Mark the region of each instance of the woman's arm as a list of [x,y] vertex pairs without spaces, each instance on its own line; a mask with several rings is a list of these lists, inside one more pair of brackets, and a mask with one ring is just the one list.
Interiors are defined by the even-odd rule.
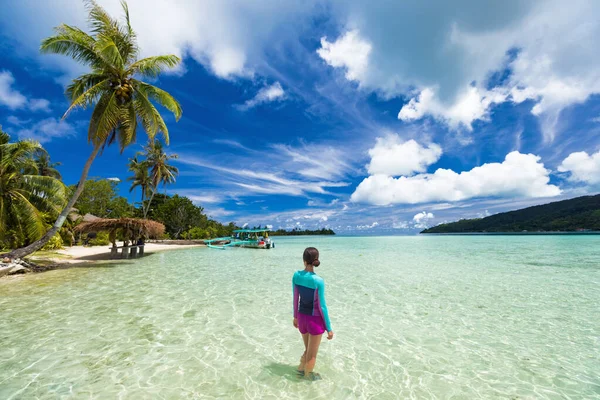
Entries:
[[319,304],[324,321],[326,326],[327,332],[331,332],[332,331],[327,308],[325,297],[325,285],[323,280],[319,279],[317,286],[318,293],[319,299]]
[[295,273],[292,280],[293,298],[293,316],[295,320],[297,318],[299,302],[299,292],[295,283],[295,275],[296,277]]

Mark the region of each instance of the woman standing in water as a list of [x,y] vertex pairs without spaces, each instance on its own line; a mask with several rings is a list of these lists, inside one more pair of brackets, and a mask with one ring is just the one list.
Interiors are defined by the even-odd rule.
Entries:
[[332,339],[334,335],[331,326],[325,299],[325,287],[324,280],[315,274],[314,269],[320,265],[318,250],[312,246],[304,250],[303,258],[305,269],[295,273],[293,277],[293,300],[294,314],[293,325],[300,330],[304,342],[305,350],[300,361],[298,372],[311,380],[320,379],[319,375],[313,372],[322,335],[326,331],[328,340]]

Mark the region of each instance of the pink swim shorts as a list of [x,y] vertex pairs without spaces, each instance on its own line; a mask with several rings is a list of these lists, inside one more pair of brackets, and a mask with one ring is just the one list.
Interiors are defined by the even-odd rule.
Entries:
[[309,315],[298,313],[298,328],[301,334],[320,335],[326,331],[326,327],[322,316],[317,316]]

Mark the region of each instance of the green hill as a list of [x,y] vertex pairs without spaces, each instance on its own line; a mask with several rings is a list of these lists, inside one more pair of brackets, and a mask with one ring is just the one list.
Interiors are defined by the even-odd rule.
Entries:
[[483,218],[475,219],[466,219],[451,223],[443,224],[425,230],[420,233],[471,233],[526,232],[574,232],[584,230],[600,231],[600,195],[594,195],[575,198],[498,214]]

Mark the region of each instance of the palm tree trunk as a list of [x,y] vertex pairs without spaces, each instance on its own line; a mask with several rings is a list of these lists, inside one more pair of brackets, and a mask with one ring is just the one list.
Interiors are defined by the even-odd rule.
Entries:
[[143,216],[144,219],[146,219],[148,213],[151,205],[151,203],[156,192],[156,187],[154,187],[150,197],[148,205],[144,211]]
[[14,250],[5,255],[11,259],[24,257],[42,248],[60,229],[64,223],[74,205],[84,188],[85,182],[90,168],[98,152],[102,146],[102,142],[94,147],[94,149],[87,161],[82,172],[79,182],[75,191],[67,204],[50,230],[39,240],[25,247]]

